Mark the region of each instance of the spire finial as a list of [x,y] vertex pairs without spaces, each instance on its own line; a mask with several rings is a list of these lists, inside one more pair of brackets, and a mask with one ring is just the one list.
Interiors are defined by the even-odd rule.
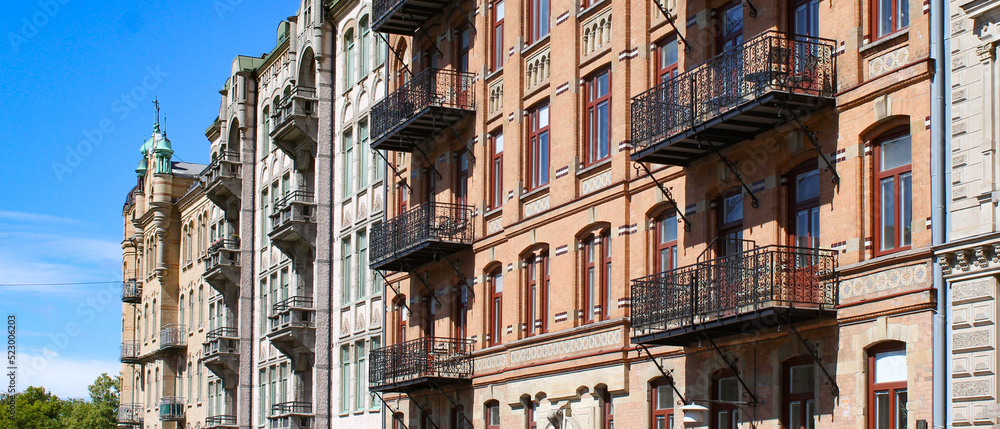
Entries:
[[159,125],[160,108],[158,100],[158,98],[154,98],[153,102],[155,109],[155,120],[154,125],[157,126]]

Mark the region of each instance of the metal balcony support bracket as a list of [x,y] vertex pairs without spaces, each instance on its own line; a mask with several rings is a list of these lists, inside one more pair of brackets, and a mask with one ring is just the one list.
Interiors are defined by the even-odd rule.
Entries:
[[453,126],[448,122],[446,125],[449,130],[450,130],[457,140],[461,143],[472,160],[475,160],[475,156],[471,146],[469,146]]
[[442,308],[443,304],[436,296],[433,290],[427,280],[417,273],[415,269],[409,263],[405,263],[406,265],[407,271],[410,275],[410,277],[418,279],[428,293],[432,299],[437,304],[437,308]]
[[[422,416],[428,415],[426,409],[422,406],[420,404],[409,392],[404,389],[401,389],[407,396],[410,400],[420,411]],[[429,421],[435,429],[442,429],[431,419],[425,419],[425,421]]]
[[653,0],[653,2],[661,12],[675,32],[679,44],[683,46],[683,50],[686,54],[691,52],[690,46],[680,31],[675,22],[669,11],[660,3],[660,0]]
[[645,344],[640,344],[641,349],[645,351],[651,362],[656,366],[659,371],[667,381],[675,393],[685,406],[686,405],[690,404],[683,394],[679,390],[672,375],[672,371],[666,371],[652,355],[648,348]]
[[[373,392],[379,399],[383,404],[385,408],[389,410],[391,415],[393,419],[395,419],[395,415],[398,410],[393,409],[386,400],[382,397],[381,393],[377,392]],[[402,420],[397,420],[404,429],[409,429]]]
[[755,18],[759,15],[757,9],[750,0],[742,0],[742,5],[745,7],[749,8],[749,10],[748,14],[751,18]]
[[[457,410],[461,405],[458,401],[454,399],[446,392],[442,389],[438,383],[431,381],[432,388],[432,392],[434,388],[435,389],[439,390],[444,397],[453,405]],[[460,414],[464,420],[468,422],[470,428],[475,426],[473,420],[469,419],[465,412],[461,412]]]
[[422,36],[427,39],[430,44],[437,53],[438,60],[444,58],[443,52],[439,48],[436,43],[434,39],[430,37],[427,33],[431,28],[436,27],[441,25],[439,24],[435,24],[425,29],[421,29],[417,32]]
[[740,383],[746,393],[750,398],[747,404],[751,407],[755,407],[762,402],[757,397],[754,390],[752,390],[743,378],[737,364],[738,358],[732,359],[720,349],[711,337],[703,334],[703,338],[706,339],[717,353],[724,361]]
[[431,160],[425,151],[419,147],[419,145],[414,144],[413,146],[414,150],[420,154],[423,159],[427,162],[428,166],[434,174],[435,178],[438,180],[443,180],[443,177],[440,172],[436,169],[435,165]]
[[412,188],[406,183],[405,179],[406,179],[392,163],[390,163],[386,156],[379,150],[371,150],[379,155],[386,164],[388,168],[392,170],[395,177],[396,177],[400,180],[397,183],[403,184],[402,185],[407,188],[408,194],[412,194]]
[[444,260],[448,262],[448,263],[452,268],[454,272],[458,275],[461,280],[462,278],[464,282],[467,278],[461,270],[459,264],[451,259],[438,245],[437,250],[440,254],[444,256]]
[[840,393],[839,386],[835,379],[823,364],[822,359],[819,354],[818,350],[815,345],[808,342],[800,333],[788,318],[786,314],[782,314],[781,317],[788,325],[801,343],[807,350],[812,357],[815,364],[820,368],[830,385],[830,392],[835,397],[839,397]]
[[[383,271],[381,270],[374,270],[383,279],[383,283],[389,287],[393,291],[397,297],[402,295],[399,290],[388,281]],[[412,310],[408,306],[404,299],[403,301],[401,301],[402,305],[407,311],[407,316],[412,316]]]
[[816,132],[812,131],[805,125],[801,121],[799,116],[786,102],[782,102],[782,110],[788,112],[786,116],[791,118],[791,120],[803,134],[807,137],[811,144],[832,174],[831,182],[835,185],[839,185],[840,181],[840,177],[834,165],[829,159],[827,155],[823,152]]
[[393,48],[384,34],[380,32],[375,32],[376,35],[383,40],[383,41],[399,62],[407,73],[407,74],[411,76],[413,75],[402,55]]
[[666,187],[655,178],[648,167],[643,162],[633,161],[633,167],[636,171],[637,176],[640,168],[646,172],[646,175],[650,177],[668,201],[674,208],[676,214],[683,223],[683,228],[686,232],[691,230],[690,222],[686,217],[682,208],[678,204],[672,195],[671,189]]
[[748,185],[745,182],[739,172],[735,164],[721,153],[714,143],[703,137],[699,136],[698,139],[699,144],[709,146],[712,150],[726,166],[729,171],[735,176],[740,183],[745,193],[751,197],[751,205],[754,209],[759,207],[759,200]]

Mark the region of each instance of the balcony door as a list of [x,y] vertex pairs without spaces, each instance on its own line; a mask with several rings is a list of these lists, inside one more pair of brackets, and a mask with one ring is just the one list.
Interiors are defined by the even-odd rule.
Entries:
[[788,260],[782,262],[789,268],[786,288],[788,301],[802,303],[817,303],[819,289],[816,284],[816,277],[818,269],[818,253],[811,251],[820,247],[819,171],[814,162],[799,167],[790,174],[791,185],[790,196],[790,244],[796,248],[793,254],[788,256]]
[[720,54],[715,63],[714,74],[719,83],[717,87],[720,92],[713,97],[706,100],[706,108],[710,111],[725,108],[739,97],[743,74],[743,56],[740,48],[743,43],[743,6],[741,1],[736,0],[723,7],[719,16],[718,50]]
[[713,383],[712,397],[713,401],[711,408],[712,413],[710,429],[739,429],[740,413],[736,403],[740,400],[740,388],[738,379],[734,376],[716,378]]
[[728,53],[743,44],[743,6],[741,1],[736,0],[723,7],[720,17],[719,51],[721,53]]
[[719,201],[719,219],[717,241],[715,250],[717,257],[711,265],[711,281],[703,285],[712,289],[699,291],[699,293],[710,293],[710,296],[703,296],[703,299],[708,299],[716,310],[733,311],[746,301],[754,291],[748,287],[749,282],[744,281],[751,273],[746,272],[745,249],[743,237],[743,196],[741,191],[738,187]]

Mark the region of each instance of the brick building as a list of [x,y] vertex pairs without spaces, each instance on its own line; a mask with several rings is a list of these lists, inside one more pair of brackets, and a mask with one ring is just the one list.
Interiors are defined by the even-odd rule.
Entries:
[[636,428],[700,427],[921,427],[932,419],[932,329],[936,300],[932,278],[931,198],[920,186],[930,182],[930,19],[920,2],[881,0],[867,3],[796,2],[729,2],[529,1],[454,2],[378,0],[373,3],[373,30],[390,35],[388,95],[371,108],[372,149],[390,151],[391,188],[386,221],[371,230],[371,268],[387,272],[386,345],[371,356],[371,388],[387,401],[386,424],[395,427],[560,428]]

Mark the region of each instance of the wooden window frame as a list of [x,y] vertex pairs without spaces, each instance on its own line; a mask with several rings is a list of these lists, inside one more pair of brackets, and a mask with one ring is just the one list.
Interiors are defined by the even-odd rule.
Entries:
[[[505,0],[496,0],[491,3],[492,52],[490,67],[490,71],[497,71],[503,68],[505,62],[506,54],[504,39],[504,21],[506,12],[505,7]],[[504,17],[497,19],[497,7],[502,4],[504,7]]]
[[[794,428],[790,427],[790,406],[792,402],[799,402],[806,405],[810,400],[815,408],[816,404],[815,392],[792,394],[791,391],[792,377],[791,370],[796,367],[815,364],[814,360],[809,356],[799,356],[785,361],[783,364],[782,377],[782,405],[781,418],[782,426],[786,429],[804,429],[808,428],[808,424],[802,427]],[[803,422],[806,422],[805,408],[803,406]]]
[[721,196],[718,200],[717,205],[718,209],[717,224],[717,236],[720,240],[717,244],[717,256],[724,256],[729,254],[726,250],[726,243],[725,236],[742,232],[745,218],[745,211],[741,210],[740,220],[727,222],[725,220],[726,201],[730,198],[739,195],[741,200],[741,204],[746,204],[743,200],[742,191],[740,188],[733,188]]
[[658,417],[663,417],[665,421],[665,429],[671,429],[673,425],[674,413],[673,401],[671,404],[671,408],[665,409],[657,408],[659,401],[658,388],[664,386],[671,386],[666,378],[661,378],[653,381],[650,385],[650,419],[649,424],[651,429],[656,429],[656,421]]
[[[819,209],[821,189],[816,197],[801,201],[797,201],[796,196],[798,188],[795,180],[797,176],[806,173],[819,170],[816,160],[811,160],[799,165],[790,171],[786,176],[788,185],[788,221],[789,228],[787,232],[789,245],[793,247],[800,247],[798,244],[798,213],[804,210]],[[818,242],[820,237],[809,237]]]
[[[611,250],[610,230],[604,230],[599,233],[588,236],[583,241],[583,248],[581,263],[581,273],[583,289],[584,323],[588,324],[608,319],[610,314],[610,296],[612,255]],[[595,313],[594,306],[600,306],[600,310]],[[593,277],[590,276],[590,270],[593,270]],[[591,284],[592,280],[596,284]]]
[[[739,426],[740,415],[738,406],[734,404],[717,402],[721,400],[720,396],[721,380],[731,378],[737,378],[732,372],[727,371],[722,374],[717,376],[712,379],[711,388],[711,398],[713,401],[710,408],[710,429],[737,429]],[[730,427],[726,428],[720,427],[720,423],[718,418],[718,414],[723,411],[730,412]],[[738,394],[742,394],[742,387],[737,386]]]
[[[549,172],[551,160],[551,137],[550,135],[551,113],[548,102],[534,107],[530,110],[529,117],[529,128],[528,175],[527,182],[529,191],[541,188],[549,184],[551,177],[549,177]],[[544,109],[548,118],[547,125],[539,127],[541,113]],[[541,160],[543,150],[541,146],[544,137],[544,157],[545,159],[544,166]]]
[[867,350],[866,362],[867,370],[867,392],[868,400],[866,408],[870,411],[867,417],[868,429],[877,429],[877,415],[875,407],[876,393],[884,391],[888,391],[888,395],[890,400],[890,413],[889,428],[893,428],[897,427],[896,412],[898,405],[896,399],[899,392],[908,392],[907,381],[879,383],[875,383],[875,358],[877,353],[896,351],[906,351],[906,344],[898,341],[891,341],[886,343],[877,345],[872,347]]
[[[500,429],[501,422],[500,415],[500,403],[496,400],[492,400],[484,403],[484,422],[487,429]],[[491,424],[494,419],[494,415],[496,418],[497,424]]]
[[[487,283],[488,290],[486,295],[490,297],[488,304],[488,321],[489,325],[487,331],[490,335],[489,344],[491,346],[502,344],[503,330],[503,299],[502,285],[503,279],[502,266],[496,268],[488,274],[489,280]],[[498,280],[501,282],[501,291],[497,292],[496,284]]]
[[[504,198],[503,191],[503,148],[504,140],[502,131],[498,131],[490,135],[490,141],[491,163],[490,168],[489,197],[489,203],[488,208],[492,210],[502,208]],[[498,137],[500,142],[500,151],[497,150],[497,143]]]
[[[677,249],[679,236],[679,229],[676,228],[677,224],[676,211],[668,210],[656,217],[654,221],[654,257],[653,261],[654,269],[654,273],[664,272],[678,268],[676,262],[679,258]],[[663,230],[667,225],[668,222],[673,223],[675,230],[675,236],[674,240],[665,242],[661,241],[663,236]],[[668,266],[664,267],[662,263],[662,259],[661,255],[664,251],[668,251],[671,256],[668,261]]]
[[[871,20],[870,24],[871,42],[877,41],[909,27],[910,23],[909,11],[907,11],[907,20],[906,25],[901,25],[899,21],[899,9],[900,3],[909,4],[909,0],[870,0],[869,4],[869,8]],[[879,22],[881,15],[879,8],[881,1],[887,1],[891,3],[890,20],[889,29],[885,33],[880,34]]]
[[[904,224],[896,224],[896,246],[888,249],[882,249],[882,193],[881,180],[893,177],[895,198],[894,203],[894,220],[900,220],[902,197],[900,190],[901,175],[910,174],[911,188],[908,198],[911,210],[911,224],[912,222],[912,169],[913,165],[912,148],[912,136],[907,128],[900,127],[883,134],[873,141],[873,189],[874,201],[872,206],[873,216],[873,252],[876,257],[911,249],[912,245],[912,234],[908,245],[901,245]],[[911,159],[910,163],[884,171],[880,171],[883,143],[893,141],[904,136],[909,136],[910,140]]]
[[735,31],[728,33],[722,33],[725,29],[726,22],[724,22],[727,11],[735,7],[743,7],[740,0],[733,0],[718,9],[719,28],[719,32],[716,37],[717,52],[720,54],[725,52],[725,45],[729,42],[737,39],[745,34],[745,20],[741,20],[741,27],[739,31]]
[[463,73],[469,72],[471,53],[473,46],[473,38],[472,33],[468,24],[463,24],[457,28],[455,44],[455,61],[454,65],[456,71]]
[[530,255],[524,260],[525,268],[525,307],[524,305],[526,328],[526,336],[530,337],[536,335],[536,331],[534,326],[537,314],[537,303],[539,279],[538,278],[539,273],[536,264],[536,256]]
[[406,313],[408,310],[400,302],[396,302],[395,304],[394,318],[396,330],[395,334],[396,344],[405,343],[407,335],[406,334],[408,321],[408,317]]
[[[456,180],[454,192],[456,204],[463,205],[468,205],[469,182],[470,174],[469,168],[471,161],[468,151],[462,151],[457,153],[456,154]],[[464,167],[463,164],[463,157],[464,159]]]
[[[585,101],[584,117],[585,165],[590,166],[610,158],[611,154],[612,102],[613,85],[611,69],[607,68],[594,73],[586,79],[584,91]],[[607,117],[605,121],[607,128],[603,132],[607,146],[605,156],[600,156],[599,140],[598,133],[603,131],[597,129],[599,122],[599,109],[603,105],[607,105]],[[605,75],[607,79],[607,92],[601,96],[597,94],[599,80]]]
[[[656,52],[655,66],[656,68],[656,84],[661,84],[674,77],[678,74],[679,64],[679,45],[676,36],[670,36],[657,43],[655,52]],[[678,59],[671,64],[663,65],[666,48],[672,44],[675,50],[674,56]]]
[[612,396],[606,388],[604,388],[599,390],[600,398],[600,409],[601,429],[614,429],[614,409]]
[[[528,21],[529,28],[527,32],[529,36],[529,44],[532,44],[542,39],[550,34],[551,30],[550,18],[551,16],[551,0],[530,0],[528,9],[529,17]],[[544,11],[541,10],[544,4]]]

